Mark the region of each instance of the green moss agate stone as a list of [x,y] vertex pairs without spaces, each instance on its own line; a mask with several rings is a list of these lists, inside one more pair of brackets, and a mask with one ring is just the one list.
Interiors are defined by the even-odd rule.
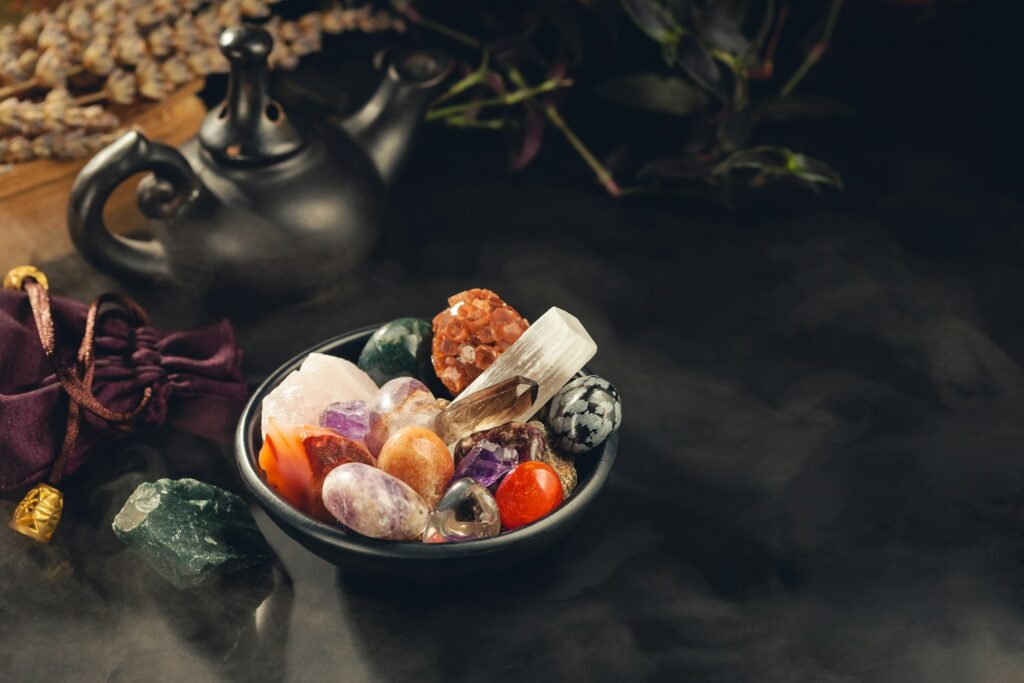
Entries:
[[247,506],[239,496],[215,486],[189,478],[173,480],[167,478],[139,485],[113,520],[112,527],[118,538],[133,547],[155,570],[178,588],[188,588],[213,582],[223,575],[261,563],[271,557],[271,551],[258,529]]
[[409,376],[425,381],[432,376],[431,362],[430,358],[432,339],[431,324],[425,320],[414,318],[399,318],[383,325],[370,337],[362,351],[357,363],[358,367],[363,370],[379,385],[398,377]]

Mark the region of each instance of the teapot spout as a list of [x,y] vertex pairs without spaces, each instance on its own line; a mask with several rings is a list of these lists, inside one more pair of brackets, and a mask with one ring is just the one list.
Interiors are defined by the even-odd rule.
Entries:
[[451,72],[454,63],[448,55],[432,50],[402,52],[389,65],[384,79],[376,92],[361,110],[342,122],[341,126],[369,156],[386,185],[391,185],[403,165],[415,135],[421,124],[424,112],[435,93]]

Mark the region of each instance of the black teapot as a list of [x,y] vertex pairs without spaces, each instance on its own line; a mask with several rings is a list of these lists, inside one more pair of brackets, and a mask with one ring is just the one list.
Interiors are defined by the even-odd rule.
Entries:
[[[267,58],[273,45],[270,34],[259,28],[249,26],[225,31],[218,42],[231,67],[226,100],[207,114],[196,137],[178,149],[149,140],[139,132],[129,132],[100,152],[79,173],[70,196],[68,220],[71,239],[82,254],[98,268],[145,279],[169,280],[205,291],[294,294],[333,284],[366,258],[379,230],[385,190],[400,166],[429,99],[451,70],[450,58],[428,50],[395,55],[376,94],[353,117],[335,126],[293,119],[269,96]],[[103,221],[103,208],[112,191],[130,176],[150,170],[137,189],[139,209],[151,219],[152,240],[129,239],[110,233]]]

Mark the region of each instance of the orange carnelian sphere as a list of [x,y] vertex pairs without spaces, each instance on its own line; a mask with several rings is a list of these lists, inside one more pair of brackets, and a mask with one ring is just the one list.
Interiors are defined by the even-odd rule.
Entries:
[[514,529],[538,520],[554,511],[561,504],[563,497],[561,482],[555,470],[547,464],[535,461],[527,461],[520,464],[507,475],[499,486],[495,495],[499,510],[502,527],[506,529]]

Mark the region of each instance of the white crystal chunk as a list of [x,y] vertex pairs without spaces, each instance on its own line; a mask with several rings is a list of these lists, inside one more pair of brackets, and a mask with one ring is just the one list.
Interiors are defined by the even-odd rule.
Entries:
[[305,359],[299,369],[290,374],[264,398],[262,403],[261,420],[262,432],[265,437],[269,418],[273,417],[278,424],[289,425],[318,424],[320,414],[330,403],[357,400],[372,404],[377,392],[377,386],[367,374],[350,361],[325,354],[313,353]]
[[558,392],[597,353],[597,345],[577,318],[557,307],[553,307],[540,317],[473,382],[451,402],[456,405],[460,400],[486,388],[519,375],[531,378],[538,384],[537,400],[511,420],[526,422]]

